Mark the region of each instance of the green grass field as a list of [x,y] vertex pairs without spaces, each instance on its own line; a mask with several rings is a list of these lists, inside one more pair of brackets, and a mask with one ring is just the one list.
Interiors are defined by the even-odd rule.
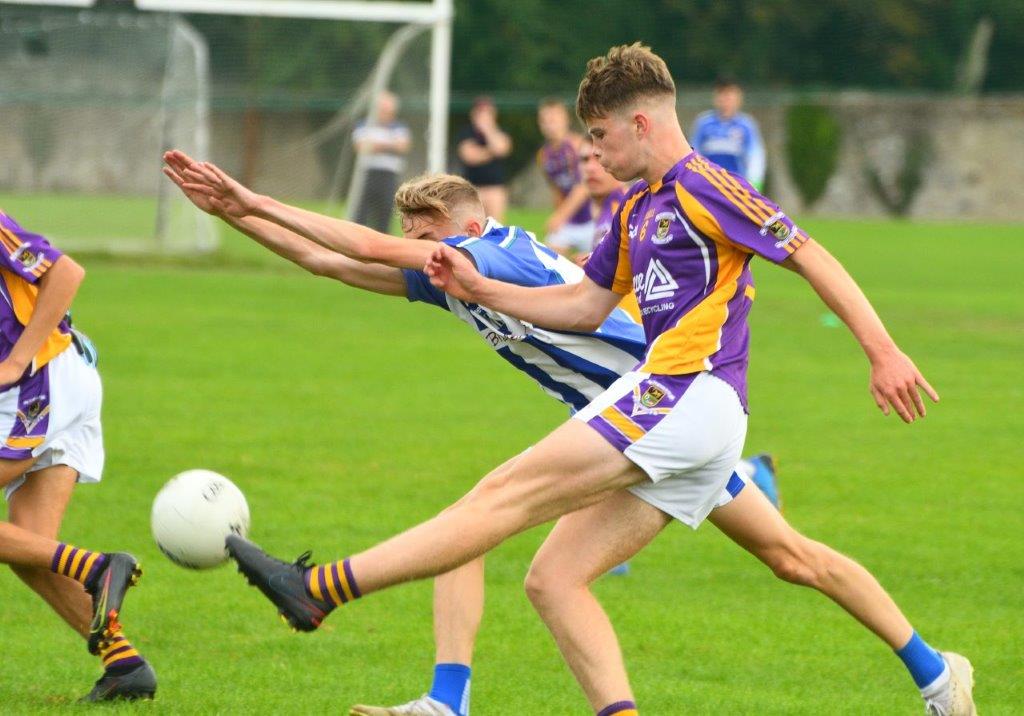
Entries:
[[[79,488],[63,525],[67,541],[99,549],[129,549],[141,557],[147,572],[123,614],[128,635],[153,663],[161,679],[155,703],[111,708],[112,713],[344,713],[352,702],[399,702],[426,691],[433,659],[428,582],[403,586],[341,609],[317,634],[294,635],[281,625],[268,602],[230,567],[199,573],[178,569],[161,555],[149,536],[150,501],[165,480],[188,467],[208,467],[234,478],[249,498],[255,540],[286,557],[310,548],[320,560],[348,555],[430,516],[465,492],[488,469],[538,439],[563,419],[565,411],[497,357],[461,323],[431,308],[364,294],[282,266],[236,236],[227,236],[223,257],[192,267],[86,259],[89,275],[76,304],[76,321],[101,347],[108,463],[103,484]],[[1024,573],[1023,482],[1024,302],[1018,271],[1024,263],[1024,229],[1008,226],[806,221],[806,226],[840,257],[862,284],[897,339],[943,396],[924,421],[910,426],[880,415],[867,394],[867,364],[845,330],[829,326],[822,304],[796,276],[759,263],[750,378],[752,411],[747,452],[769,450],[779,458],[786,515],[797,528],[850,554],[873,570],[929,642],[970,655],[977,670],[977,703],[984,716],[1024,711]],[[919,714],[922,703],[896,656],[820,595],[782,583],[708,524],[695,533],[675,524],[634,560],[630,577],[601,579],[595,589],[618,628],[638,702],[646,714]],[[473,710],[475,714],[586,714],[589,708],[520,587],[531,557],[548,530],[540,527],[503,544],[488,560],[488,603],[474,667]],[[9,573],[0,574],[5,664],[0,681],[0,712],[63,711],[88,689],[100,668],[81,642]],[[31,216],[5,206],[26,225],[45,231],[46,211]],[[515,221],[538,227],[542,216],[520,212]]]

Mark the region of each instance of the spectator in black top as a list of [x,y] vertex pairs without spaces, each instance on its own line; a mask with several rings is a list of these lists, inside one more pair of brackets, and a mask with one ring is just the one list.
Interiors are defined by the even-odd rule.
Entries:
[[456,148],[458,157],[464,167],[463,176],[477,187],[486,213],[499,221],[503,221],[507,202],[506,175],[504,160],[512,151],[512,139],[497,125],[497,109],[490,97],[478,97],[474,101],[469,113],[470,123],[462,128],[456,136]]

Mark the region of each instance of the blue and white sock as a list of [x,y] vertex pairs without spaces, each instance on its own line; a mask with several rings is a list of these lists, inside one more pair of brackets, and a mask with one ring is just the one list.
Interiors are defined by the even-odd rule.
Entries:
[[908,643],[894,653],[902,660],[917,686],[922,692],[932,692],[949,680],[949,669],[941,654],[931,647],[914,631]]
[[455,663],[443,663],[435,665],[433,684],[428,696],[433,699],[447,705],[459,716],[468,716],[469,708],[471,673],[471,668],[467,665]]

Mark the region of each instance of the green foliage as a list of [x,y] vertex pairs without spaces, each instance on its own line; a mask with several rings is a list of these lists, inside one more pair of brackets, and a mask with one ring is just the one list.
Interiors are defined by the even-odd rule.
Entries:
[[906,139],[906,146],[904,160],[891,188],[887,187],[877,170],[870,168],[866,170],[867,181],[872,191],[893,216],[906,216],[924,180],[925,170],[932,156],[932,147],[930,137],[924,131],[914,131]]
[[811,104],[795,104],[786,109],[786,156],[790,174],[800,193],[806,206],[810,207],[821,197],[837,165],[841,139],[841,128],[835,118],[827,107]]

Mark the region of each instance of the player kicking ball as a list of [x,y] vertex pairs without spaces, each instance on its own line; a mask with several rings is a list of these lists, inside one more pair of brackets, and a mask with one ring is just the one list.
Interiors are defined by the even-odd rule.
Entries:
[[85,271],[41,236],[27,231],[0,211],[0,315],[0,424],[4,437],[0,449],[0,485],[8,502],[8,521],[0,523],[0,561],[10,565],[15,574],[47,602],[68,625],[86,639],[89,652],[99,656],[105,670],[84,701],[151,698],[156,690],[155,672],[124,635],[118,619],[126,590],[136,583],[142,571],[131,554],[94,552],[57,541],[60,524],[76,482],[99,482],[104,461],[100,414],[102,391],[91,342],[71,327],[68,311]]
[[[637,363],[646,348],[642,327],[621,310],[614,310],[597,330],[589,333],[548,331],[451,298],[434,288],[420,269],[440,240],[463,251],[487,274],[528,286],[558,285],[582,280],[583,271],[538,242],[520,228],[502,226],[486,217],[477,191],[464,179],[448,175],[429,175],[403,184],[395,196],[406,241],[400,241],[358,225],[307,212],[253,194],[215,168],[194,161],[178,151],[166,154],[167,174],[199,208],[217,215],[271,250],[310,271],[370,291],[426,302],[445,310],[470,325],[502,358],[534,379],[544,391],[573,410],[581,409]],[[464,714],[468,711],[472,653],[483,609],[483,561],[477,560],[435,580],[436,667],[431,691],[421,699],[396,707],[355,706],[353,714]],[[721,496],[722,505],[743,488],[744,482],[738,474]],[[258,217],[254,206],[263,202],[274,208]],[[316,628],[310,623],[302,623],[301,628]],[[332,594],[325,582],[323,594]]]
[[529,451],[486,476],[469,494],[434,518],[365,551],[323,566],[279,562],[244,540],[229,539],[229,548],[243,571],[295,625],[312,629],[335,607],[391,585],[452,571],[527,528],[561,517],[536,556],[527,579],[527,590],[595,711],[602,716],[637,713],[614,629],[588,587],[599,574],[643,548],[668,522],[667,514],[627,490],[656,489],[678,518],[695,528],[706,518],[784,579],[820,590],[894,650],[908,670],[932,715],[973,715],[971,664],[959,654],[936,652],[919,635],[874,577],[856,562],[794,531],[758,490],[744,490],[712,513],[733,474],[746,431],[747,314],[754,295],[749,265],[753,253],[797,272],[847,325],[869,358],[871,393],[883,414],[895,410],[908,424],[926,413],[918,388],[938,399],[912,361],[898,349],[860,289],[833,257],[748,184],[693,153],[678,123],[674,82],[661,59],[639,44],[617,47],[589,63],[578,94],[577,113],[587,125],[600,163],[617,178],[641,177],[618,210],[612,229],[587,262],[585,280],[531,289],[483,277],[457,249],[439,244],[426,268],[433,284],[452,297],[551,330],[594,332],[630,290],[636,294],[644,320],[648,349],[636,367]]

